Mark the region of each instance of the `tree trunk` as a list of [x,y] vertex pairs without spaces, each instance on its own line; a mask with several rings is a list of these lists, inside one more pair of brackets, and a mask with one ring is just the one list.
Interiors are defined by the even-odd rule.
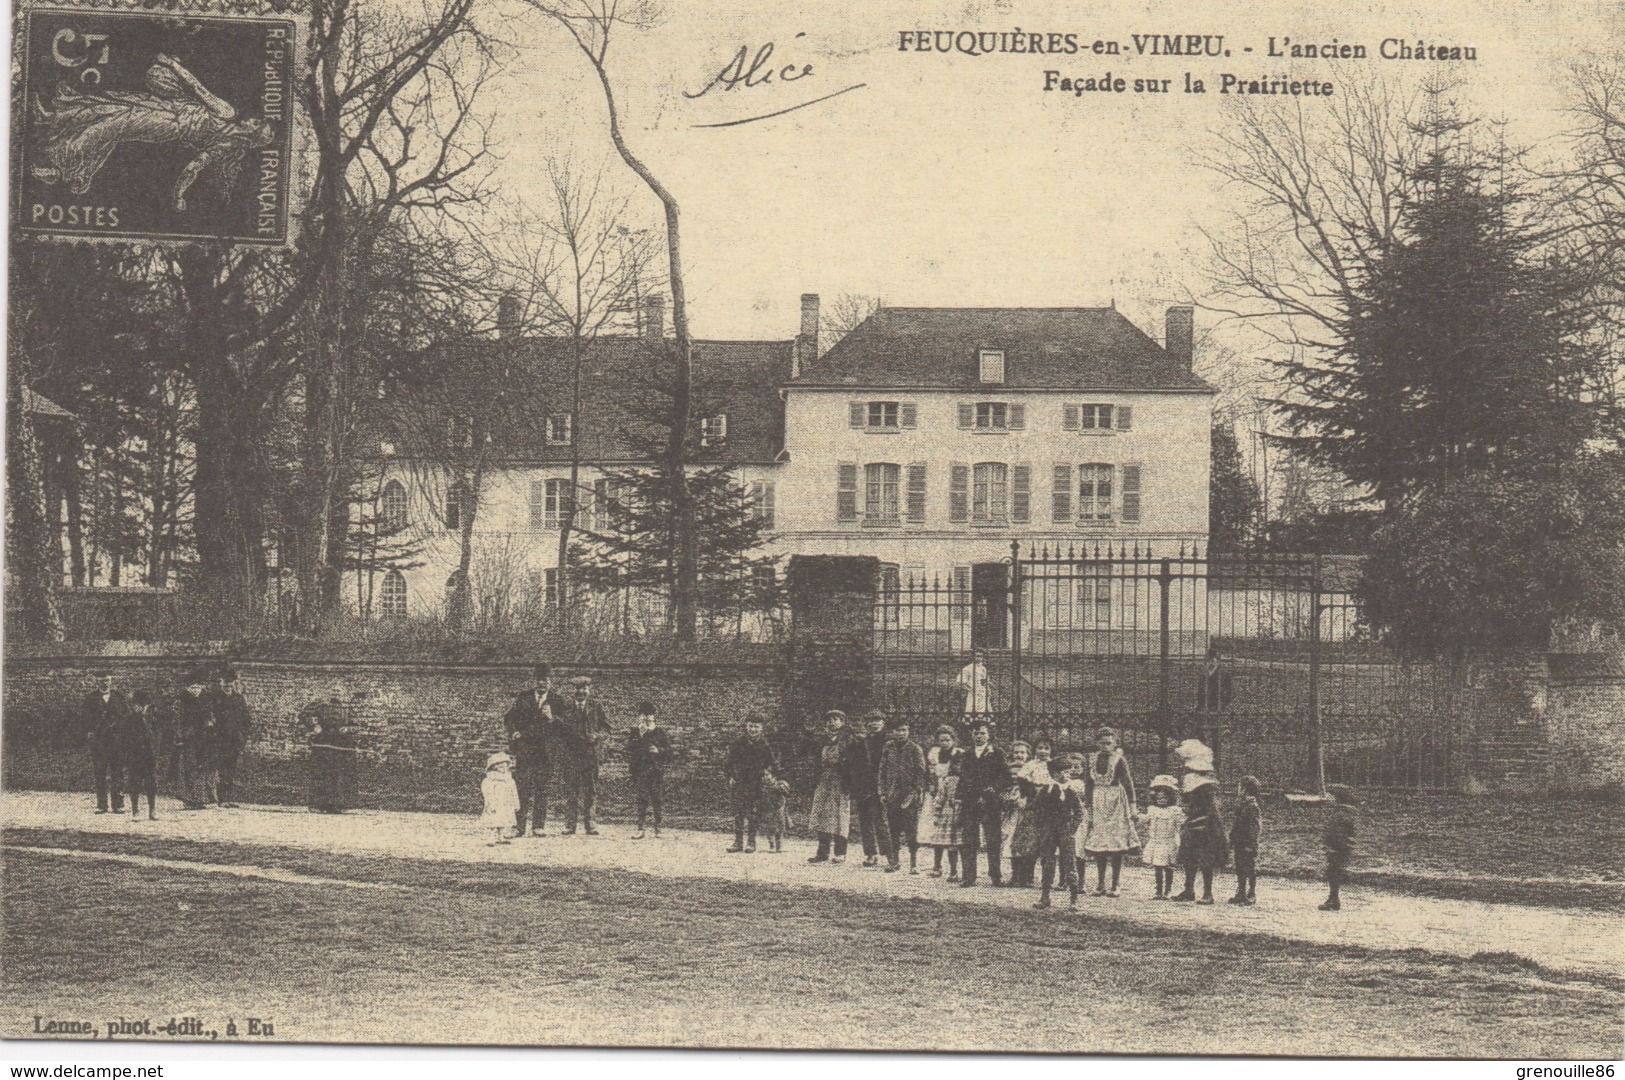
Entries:
[[29,364],[22,350],[12,350],[7,367],[7,493],[6,536],[8,593],[6,607],[7,621],[24,640],[60,641],[66,638],[56,591],[62,571],[60,549],[53,550],[49,521],[45,511],[41,453],[33,421],[25,403]]
[[66,528],[69,551],[71,581],[75,587],[83,587],[86,579],[86,567],[82,510],[82,471],[79,459],[80,442],[76,435],[57,448],[66,518]]

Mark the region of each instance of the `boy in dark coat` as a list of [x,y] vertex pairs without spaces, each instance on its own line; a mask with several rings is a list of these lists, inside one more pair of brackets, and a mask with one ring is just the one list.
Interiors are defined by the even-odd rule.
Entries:
[[991,726],[984,721],[972,725],[972,748],[959,760],[960,778],[958,791],[961,802],[961,845],[963,874],[960,886],[967,889],[976,885],[978,851],[986,844],[989,877],[994,886],[1002,886],[1002,798],[1008,779],[1006,760],[1001,750],[992,744]]
[[892,846],[879,785],[879,774],[881,754],[887,741],[886,728],[888,716],[877,708],[865,716],[866,734],[852,741],[850,763],[852,772],[851,796],[865,858],[864,867],[878,867],[881,853],[889,852]]
[[155,805],[157,764],[159,754],[160,734],[157,719],[153,714],[153,697],[150,691],[141,689],[134,692],[120,735],[121,750],[126,772],[126,791],[129,797],[132,817],[138,818],[140,797],[143,792],[147,795],[149,820],[156,820]]
[[1327,786],[1327,792],[1334,800],[1323,834],[1323,844],[1326,854],[1328,897],[1319,908],[1324,911],[1340,911],[1340,887],[1353,853],[1353,843],[1357,822],[1356,799],[1352,790],[1344,785],[1335,784]]
[[1072,754],[1050,761],[1049,766],[1052,783],[1035,787],[1025,812],[1033,815],[1042,868],[1041,895],[1036,907],[1047,908],[1051,905],[1050,893],[1059,863],[1060,883],[1070,889],[1071,905],[1076,906],[1079,894],[1079,878],[1076,865],[1076,834],[1086,817],[1081,784],[1075,782],[1086,767],[1082,755]]
[[879,826],[880,835],[889,841],[885,854],[888,860],[887,873],[900,870],[900,847],[906,842],[910,853],[910,873],[917,873],[918,823],[920,809],[929,780],[929,776],[922,748],[910,739],[910,727],[906,720],[898,719],[891,722],[887,740],[880,750],[878,770],[878,785],[882,814]]
[[671,743],[668,733],[657,727],[654,704],[644,701],[637,706],[636,727],[628,734],[625,753],[634,792],[637,817],[637,831],[633,839],[644,839],[646,815],[652,809],[654,834],[657,839],[661,836],[663,790],[666,765],[671,753]]
[[777,756],[764,737],[764,724],[760,717],[752,715],[746,718],[743,734],[730,745],[724,768],[729,788],[734,814],[735,834],[733,846],[726,850],[730,853],[755,853],[760,810],[761,781],[763,773],[777,768]]
[[1237,885],[1235,895],[1229,899],[1229,904],[1252,905],[1256,899],[1256,865],[1261,827],[1261,813],[1258,801],[1260,785],[1255,776],[1242,777],[1238,784],[1239,802],[1234,812],[1230,836],[1230,843],[1234,859]]

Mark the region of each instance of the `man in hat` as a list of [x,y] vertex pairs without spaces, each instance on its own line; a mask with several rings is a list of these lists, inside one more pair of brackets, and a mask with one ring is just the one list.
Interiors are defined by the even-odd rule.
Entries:
[[120,752],[120,736],[126,722],[128,707],[123,694],[114,689],[113,675],[102,675],[97,678],[95,687],[83,700],[82,725],[91,752],[98,814],[110,812],[121,813],[123,808],[124,779],[122,758]]
[[963,872],[961,887],[967,888],[976,885],[978,851],[984,839],[987,852],[989,877],[995,887],[1002,885],[1002,795],[1008,781],[1007,767],[1004,755],[992,742],[991,725],[980,720],[972,726],[972,748],[961,761],[960,783],[958,790],[961,801],[961,845]]
[[216,716],[220,752],[218,785],[221,804],[228,807],[234,807],[235,782],[239,764],[252,730],[252,713],[246,701],[237,672],[229,666],[217,673],[217,686],[211,697],[211,704]]
[[598,834],[592,822],[592,809],[595,796],[600,744],[611,731],[603,710],[596,701],[591,700],[592,679],[582,674],[569,680],[573,698],[564,713],[565,773],[568,794],[564,835],[573,835],[577,830],[578,813],[583,831],[588,835]]
[[503,716],[508,748],[515,760],[513,778],[519,795],[519,809],[516,815],[516,835],[525,836],[528,819],[530,836],[545,836],[551,750],[557,739],[556,729],[567,704],[553,693],[550,664],[538,663],[532,667],[532,687],[519,693]]
[[777,768],[778,757],[764,735],[765,724],[760,716],[750,715],[744,720],[743,733],[730,744],[724,768],[734,816],[735,834],[733,845],[725,850],[729,853],[755,853],[760,815],[760,795],[762,788],[763,773]]
[[1331,784],[1325,789],[1334,801],[1322,836],[1326,859],[1326,874],[1329,891],[1328,897],[1319,908],[1324,911],[1340,911],[1340,888],[1353,853],[1353,841],[1357,825],[1356,797],[1352,789],[1343,784]]
[[852,799],[858,820],[861,843],[865,854],[864,867],[878,867],[880,854],[889,852],[892,845],[884,813],[879,784],[879,772],[882,752],[886,739],[887,715],[875,708],[865,715],[866,734],[853,741],[850,758]]

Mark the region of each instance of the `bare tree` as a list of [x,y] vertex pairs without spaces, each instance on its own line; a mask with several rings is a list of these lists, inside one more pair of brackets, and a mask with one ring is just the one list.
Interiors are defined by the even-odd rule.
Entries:
[[671,293],[675,341],[671,349],[673,364],[665,453],[658,465],[670,487],[670,499],[675,512],[672,624],[680,640],[691,641],[696,634],[699,596],[698,513],[688,473],[695,433],[691,431],[693,402],[693,349],[681,255],[679,202],[626,142],[606,60],[613,34],[618,27],[644,28],[654,23],[654,7],[645,0],[528,0],[532,7],[564,28],[595,70],[604,96],[610,139],[621,159],[660,201],[664,215],[668,266],[667,281]]
[[884,306],[880,296],[857,293],[843,292],[822,308],[819,329],[820,340],[818,344],[820,355],[838,342]]

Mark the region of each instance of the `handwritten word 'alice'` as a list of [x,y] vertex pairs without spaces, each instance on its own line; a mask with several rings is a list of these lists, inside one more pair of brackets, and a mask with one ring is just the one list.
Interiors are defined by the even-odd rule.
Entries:
[[[776,76],[779,82],[786,83],[798,81],[814,74],[812,64],[799,65],[792,63],[776,68],[770,62],[775,46],[773,42],[767,42],[751,58],[748,46],[741,46],[710,83],[697,92],[684,91],[684,96],[691,99],[698,98],[718,87],[725,91],[742,86],[748,88],[770,84]],[[805,34],[797,34],[798,39]]]

